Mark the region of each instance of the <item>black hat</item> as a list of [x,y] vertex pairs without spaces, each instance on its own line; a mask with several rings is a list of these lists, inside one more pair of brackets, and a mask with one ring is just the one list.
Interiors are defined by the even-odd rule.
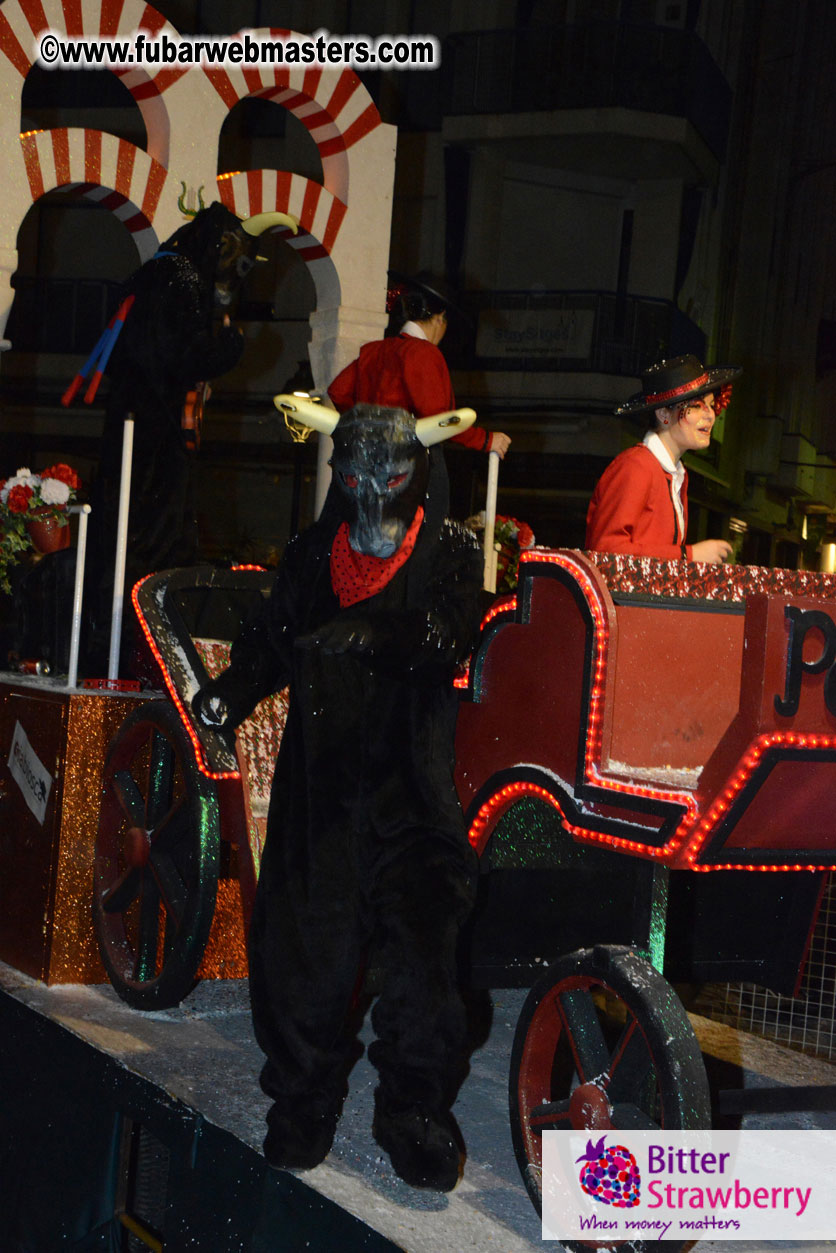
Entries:
[[407,275],[400,271],[388,270],[387,311],[391,314],[399,297],[418,292],[430,301],[430,309],[434,306],[442,308],[449,314],[454,314],[466,320],[466,316],[459,304],[453,286],[444,278],[424,270],[415,275]]
[[648,368],[641,376],[643,391],[614,410],[616,416],[626,416],[650,411],[660,407],[669,407],[720,389],[741,374],[741,367],[721,367],[707,368],[693,355],[689,354],[661,361]]

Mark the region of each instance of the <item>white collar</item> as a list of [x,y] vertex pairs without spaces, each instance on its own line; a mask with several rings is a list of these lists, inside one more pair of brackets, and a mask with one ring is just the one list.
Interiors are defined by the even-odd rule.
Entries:
[[685,537],[685,526],[684,509],[681,496],[685,475],[685,469],[681,461],[674,462],[665,446],[655,431],[648,431],[644,438],[643,443],[658,461],[665,472],[671,476],[670,485],[671,500],[675,513],[677,522],[679,541],[684,543]]
[[416,321],[408,320],[401,328],[399,334],[404,334],[421,339],[427,340],[428,338],[422,327]]
[[673,476],[676,485],[680,487],[685,475],[685,469],[681,461],[674,462],[663,442],[656,431],[649,431],[644,436],[643,443],[659,462],[666,471]]

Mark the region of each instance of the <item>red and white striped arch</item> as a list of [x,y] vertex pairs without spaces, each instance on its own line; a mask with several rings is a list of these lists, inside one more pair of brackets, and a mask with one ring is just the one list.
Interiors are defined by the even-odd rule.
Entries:
[[[349,173],[348,151],[381,124],[379,112],[355,73],[347,69],[339,71],[314,67],[302,69],[252,67],[230,70],[214,68],[204,72],[229,109],[246,97],[253,96],[274,101],[291,112],[306,128],[317,146],[323,167],[324,186],[339,200],[348,203]],[[278,38],[291,32],[272,28],[252,32],[254,37]]]
[[346,212],[346,205],[319,184],[303,176],[280,170],[262,169],[218,176],[219,199],[233,212],[242,218],[266,211],[277,210],[291,214],[300,222],[297,236],[284,230],[288,242],[304,260],[309,262],[330,254]]
[[[166,99],[166,91],[187,72],[216,92],[229,110],[249,95],[268,99],[293,113],[309,131],[322,160],[324,185],[288,171],[258,170],[221,176],[218,181],[220,199],[242,216],[274,208],[295,214],[302,224],[299,234],[286,239],[311,268],[320,299],[339,303],[339,286],[330,256],[348,210],[351,151],[381,125],[380,113],[353,71],[320,68],[263,68],[209,69],[199,72],[164,67],[152,74],[139,68],[118,73],[142,113],[148,137],[147,153],[99,131],[62,128],[20,137],[32,201],[53,188],[76,186],[119,216],[133,234],[142,260],[153,254],[157,241],[152,226],[168,178],[179,189],[180,178],[190,182],[189,170],[168,171],[171,128],[192,125],[196,101],[192,92],[188,109],[184,109],[180,88]],[[0,0],[0,85],[6,93],[18,75],[21,85],[32,66],[35,36],[47,29],[66,32],[69,36],[123,37],[138,29],[177,33],[155,9],[141,0]],[[253,33],[276,38],[288,32],[272,29]]]
[[[24,80],[34,64],[35,38],[46,30],[60,30],[73,37],[123,37],[141,28],[156,34],[164,29],[173,36],[177,32],[159,12],[149,5],[134,0],[5,0],[0,8],[0,52]],[[188,72],[187,68],[164,67],[152,74],[140,67],[113,71],[133,97],[145,121],[149,154],[165,165],[168,159],[169,139],[169,119],[161,98],[166,89]]]
[[243,218],[274,209],[294,215],[300,224],[296,235],[286,228],[278,228],[271,233],[291,247],[307,265],[315,285],[318,307],[338,302],[339,287],[331,258],[331,251],[346,212],[346,206],[321,185],[300,175],[278,170],[265,169],[218,176],[219,199],[235,214]]
[[21,144],[30,191],[33,202],[51,190],[75,188],[113,213],[131,233],[141,261],[152,256],[157,246],[157,237],[152,225],[159,201],[169,175],[165,168],[142,150],[110,134],[88,129],[55,128],[51,130],[30,132],[21,136]]

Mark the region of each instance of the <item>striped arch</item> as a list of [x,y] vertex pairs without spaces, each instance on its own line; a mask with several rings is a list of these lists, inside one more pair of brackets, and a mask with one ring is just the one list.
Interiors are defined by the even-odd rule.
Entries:
[[[347,204],[349,177],[348,150],[382,123],[379,112],[358,77],[350,70],[330,70],[317,67],[302,69],[265,67],[234,69],[207,68],[203,71],[229,109],[246,97],[253,96],[274,101],[291,112],[307,129],[318,148],[323,168],[324,185],[332,195]],[[253,37],[277,39],[291,32],[272,28],[250,32]]]
[[[74,37],[88,35],[95,38],[126,37],[141,28],[155,34],[163,30],[172,36],[176,35],[175,29],[156,9],[138,0],[37,0],[4,0],[0,9],[0,55],[25,79],[33,65],[34,43],[37,36],[50,28]],[[162,164],[167,164],[170,144],[170,120],[162,96],[168,87],[188,71],[187,67],[177,68],[165,67],[152,74],[141,68],[110,71],[119,78],[133,97],[145,123],[149,155]]]
[[166,169],[142,150],[110,134],[90,129],[55,128],[51,130],[26,133],[20,140],[32,201],[36,201],[47,192],[59,188],[75,188],[113,213],[131,234],[142,263],[153,255],[159,242],[152,225],[168,175]]
[[317,291],[318,307],[326,307],[339,302],[336,273],[330,255],[346,212],[346,205],[322,186],[303,176],[280,170],[263,169],[219,175],[217,180],[219,200],[238,217],[244,218],[265,211],[277,210],[292,214],[300,221],[297,235],[284,228],[271,232],[294,249],[308,266]]

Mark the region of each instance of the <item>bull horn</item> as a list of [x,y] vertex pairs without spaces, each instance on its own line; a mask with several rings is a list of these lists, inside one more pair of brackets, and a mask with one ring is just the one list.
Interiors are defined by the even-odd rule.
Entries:
[[316,402],[309,397],[292,394],[279,394],[273,397],[275,406],[286,418],[322,433],[330,436],[334,430],[340,415],[337,411],[325,405]]
[[277,211],[271,211],[256,214],[248,218],[242,220],[241,225],[244,231],[251,236],[258,237],[264,232],[274,227],[282,225],[290,228],[294,235],[298,232],[299,224],[298,219],[292,215]]
[[424,446],[428,447],[441,442],[465,431],[476,421],[476,412],[470,408],[461,408],[455,410],[442,413],[429,417],[417,418],[415,424],[417,437]]

